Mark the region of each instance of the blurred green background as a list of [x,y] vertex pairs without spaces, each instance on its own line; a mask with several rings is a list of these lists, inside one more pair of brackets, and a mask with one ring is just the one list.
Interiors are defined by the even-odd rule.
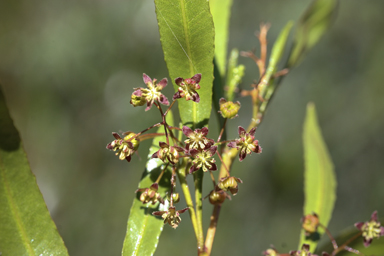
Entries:
[[[71,256],[120,255],[130,207],[145,164],[149,140],[142,144],[139,151],[141,160],[135,156],[130,164],[120,160],[104,148],[113,138],[110,132],[139,131],[160,120],[155,110],[145,112],[143,107],[134,109],[129,103],[133,88],[143,86],[142,73],[160,79],[168,75],[161,48],[153,1],[107,0],[67,0],[11,1],[0,1],[0,78],[12,116],[21,134],[30,163],[51,214]],[[303,172],[302,127],[306,104],[310,101],[315,101],[323,134],[334,162],[338,181],[337,193],[338,197],[330,229],[334,234],[355,222],[367,220],[375,209],[384,217],[383,153],[384,149],[384,46],[383,17],[384,1],[370,1],[348,0],[340,3],[338,16],[331,30],[307,56],[302,64],[290,73],[278,91],[256,136],[263,148],[263,154],[246,158],[242,164],[235,162],[234,175],[243,179],[237,196],[223,206],[212,255],[259,255],[273,243],[280,252],[297,249],[303,201]],[[272,23],[268,37],[270,46],[288,19],[297,20],[310,2],[296,0],[252,1],[238,0],[233,3],[230,31],[229,49],[250,50],[259,46],[254,34],[262,21]],[[155,255],[196,255],[196,244],[188,214],[184,214],[182,223],[176,231],[166,225]],[[235,138],[238,125],[247,126],[250,114],[250,99],[242,99],[240,117],[229,122],[229,137]],[[241,58],[240,62],[246,65],[246,75],[241,86],[245,88],[258,77],[256,65],[249,59]],[[207,228],[212,206],[204,202]],[[211,131],[216,130],[215,118],[211,118]],[[171,99],[172,87],[168,86],[165,94]],[[211,183],[207,178],[205,194],[211,189]]]

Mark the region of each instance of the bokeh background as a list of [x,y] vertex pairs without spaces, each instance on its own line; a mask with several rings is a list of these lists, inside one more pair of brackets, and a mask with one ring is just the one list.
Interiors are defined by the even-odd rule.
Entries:
[[[144,108],[133,108],[129,103],[132,88],[142,86],[142,72],[158,78],[168,77],[160,43],[153,1],[111,0],[60,0],[18,1],[2,0],[0,4],[0,80],[16,125],[20,131],[31,166],[50,212],[72,256],[120,255],[130,206],[143,170],[149,142],[142,143],[139,151],[141,160],[135,156],[131,163],[120,161],[104,147],[112,140],[111,131],[140,131],[159,119],[155,110],[144,112]],[[384,214],[384,156],[384,67],[383,1],[341,0],[334,26],[307,56],[303,63],[289,74],[278,91],[256,136],[263,148],[263,154],[249,157],[241,164],[235,162],[234,175],[243,179],[238,195],[223,207],[212,255],[259,255],[273,243],[282,252],[297,249],[303,201],[303,170],[302,127],[306,104],[310,101],[315,101],[323,134],[333,160],[339,184],[337,190],[338,197],[330,229],[334,234],[355,222],[368,219],[373,210],[379,210],[380,215]],[[238,0],[233,3],[230,30],[229,49],[236,47],[242,51],[259,47],[254,34],[262,21],[272,23],[268,38],[271,45],[280,30],[288,20],[298,20],[310,1],[294,0],[254,1]],[[186,214],[177,231],[165,226],[156,255],[196,255],[195,240],[189,218]],[[250,99],[243,99],[239,117],[230,122],[229,133],[234,139],[238,125],[247,126],[250,114]],[[246,75],[241,86],[245,89],[258,76],[256,65],[249,59],[241,58],[240,62],[246,65]],[[205,201],[205,228],[208,223],[212,207]],[[216,130],[215,118],[211,118],[211,131]],[[166,93],[170,99],[173,89],[168,85]],[[211,188],[211,182],[206,179],[206,194]]]

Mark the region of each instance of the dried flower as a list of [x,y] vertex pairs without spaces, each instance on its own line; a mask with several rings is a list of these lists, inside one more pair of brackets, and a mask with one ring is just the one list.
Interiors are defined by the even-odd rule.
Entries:
[[206,136],[208,132],[209,131],[207,127],[203,127],[202,129],[197,129],[194,131],[188,127],[184,125],[182,130],[184,134],[189,138],[185,140],[187,150],[194,149],[201,150],[206,149],[210,147],[214,144],[214,140],[206,138]]
[[225,118],[231,119],[236,117],[238,116],[238,112],[241,106],[240,102],[236,101],[238,102],[227,101],[223,98],[221,98],[219,102],[220,108],[219,114],[220,112],[224,119]]
[[254,133],[255,135],[256,128],[252,128],[249,133],[246,133],[245,129],[239,125],[238,130],[238,131],[240,138],[235,140],[235,141],[228,143],[228,147],[235,148],[239,149],[240,150],[239,155],[239,161],[243,161],[247,154],[251,154],[252,152],[256,153],[260,153],[263,151],[262,150],[258,143],[258,140],[255,140]]
[[200,85],[197,83],[199,83],[201,79],[201,75],[200,73],[195,75],[191,78],[185,79],[179,77],[175,79],[175,83],[179,86],[178,91],[174,94],[173,99],[174,100],[180,98],[184,98],[185,96],[186,101],[191,100],[199,104],[200,100],[199,94],[195,91],[199,89],[200,89]]
[[319,219],[317,214],[316,213],[312,213],[305,216],[301,219],[302,223],[302,227],[305,231],[307,237],[308,236],[311,234],[316,232],[319,224]]
[[168,223],[172,228],[177,228],[179,224],[181,221],[181,219],[179,215],[183,213],[189,209],[189,207],[185,208],[181,210],[176,211],[175,209],[176,208],[172,206],[168,208],[168,211],[157,211],[152,213],[153,215],[160,216],[164,219],[164,223]]
[[166,87],[167,83],[167,79],[163,78],[159,83],[157,83],[157,79],[153,79],[153,82],[152,80],[149,76],[144,73],[143,76],[143,80],[144,82],[147,86],[147,88],[134,88],[135,91],[132,94],[130,103],[134,106],[141,106],[145,104],[145,102],[147,103],[147,107],[144,111],[148,111],[152,106],[155,101],[159,101],[160,103],[165,105],[169,105],[169,101],[168,100],[161,92],[162,89]]
[[293,256],[318,256],[314,254],[313,254],[309,251],[310,247],[308,244],[303,244],[301,250],[297,251],[290,251],[290,255]]
[[162,160],[164,163],[167,159],[173,165],[177,163],[179,158],[179,152],[184,152],[184,149],[180,147],[176,146],[169,146],[167,143],[163,142],[159,142],[160,149],[152,155],[152,158],[158,158]]
[[131,161],[131,157],[136,150],[138,149],[140,141],[140,139],[136,137],[132,140],[131,138],[135,136],[136,134],[132,132],[126,132],[122,135],[126,135],[123,140],[118,133],[113,132],[112,135],[116,138],[112,142],[107,145],[106,148],[110,150],[117,151],[116,155],[118,155],[120,160],[124,160],[125,159],[129,162]]
[[158,190],[158,183],[154,183],[148,188],[140,188],[135,191],[135,193],[139,192],[143,192],[140,196],[140,201],[144,203],[142,204],[146,204],[150,202],[153,204],[154,204],[159,201],[160,203],[164,203],[163,199],[161,198],[159,193],[157,192]]
[[384,228],[378,220],[378,212],[374,211],[371,216],[371,217],[370,221],[365,222],[361,222],[355,223],[355,227],[362,231],[362,235],[364,239],[364,246],[367,247],[372,243],[373,238],[379,238],[380,236],[384,236]]
[[216,153],[217,147],[218,146],[213,146],[209,148],[210,149],[200,151],[195,149],[190,149],[190,153],[193,158],[196,158],[192,161],[192,165],[189,171],[191,173],[192,173],[202,168],[205,173],[209,170],[213,171],[217,170],[217,165],[216,167],[215,161],[216,160],[211,157]]
[[217,186],[221,189],[225,191],[230,191],[232,195],[236,195],[238,191],[238,183],[243,183],[241,179],[231,176],[229,177],[225,177],[220,179],[220,181]]

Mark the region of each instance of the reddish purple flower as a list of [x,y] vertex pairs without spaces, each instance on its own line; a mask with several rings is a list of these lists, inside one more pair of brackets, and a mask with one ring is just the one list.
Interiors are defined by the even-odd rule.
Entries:
[[164,218],[164,223],[168,223],[172,228],[177,228],[179,224],[181,221],[180,215],[189,209],[189,207],[185,208],[181,210],[175,210],[175,206],[174,208],[173,206],[168,208],[168,211],[157,211],[152,213],[153,215],[158,216],[162,216],[163,220]]
[[116,155],[118,155],[120,160],[124,160],[125,159],[129,162],[131,161],[131,157],[136,150],[138,149],[140,141],[140,139],[136,137],[135,139],[131,140],[130,139],[137,134],[130,132],[126,132],[122,135],[126,135],[123,140],[118,133],[113,132],[112,135],[116,138],[112,142],[107,145],[106,148],[110,150],[117,151]]
[[169,146],[167,143],[163,142],[159,142],[160,149],[152,155],[152,158],[158,158],[162,160],[164,163],[167,159],[173,165],[177,163],[179,158],[179,152],[184,152],[184,149],[180,147],[176,146]]
[[214,144],[214,140],[206,138],[206,136],[208,133],[208,128],[206,127],[201,128],[203,129],[197,129],[194,131],[188,127],[184,125],[182,130],[184,134],[189,138],[185,140],[187,150],[194,149],[201,150],[206,149],[210,147]]
[[238,130],[238,131],[240,138],[235,140],[235,141],[228,143],[228,147],[235,148],[239,149],[240,150],[239,155],[239,161],[243,161],[247,154],[251,154],[252,152],[256,153],[260,153],[263,151],[262,150],[258,143],[258,140],[255,140],[254,133],[255,135],[256,128],[251,129],[249,133],[246,133],[245,129],[239,125]]
[[191,148],[190,153],[193,158],[196,158],[192,161],[192,165],[189,171],[191,173],[192,173],[202,168],[205,173],[209,170],[213,171],[217,170],[217,167],[215,163],[215,159],[211,157],[216,153],[217,147],[218,146],[213,146],[209,148],[205,150],[200,150],[192,149]]
[[370,221],[365,222],[361,222],[355,223],[355,227],[362,231],[362,235],[364,239],[364,246],[367,247],[372,243],[373,238],[379,238],[380,236],[384,236],[384,228],[378,220],[378,215],[377,211],[374,211],[371,216],[371,217]]
[[174,94],[173,99],[174,100],[180,98],[184,98],[185,96],[186,101],[191,100],[199,104],[200,100],[199,94],[195,91],[199,89],[200,89],[200,85],[197,83],[199,83],[201,79],[201,75],[200,73],[195,75],[191,78],[185,79],[179,77],[175,79],[175,83],[179,86],[178,91]]
[[167,83],[167,79],[163,78],[160,82],[157,83],[157,79],[153,79],[153,82],[152,80],[149,76],[144,73],[143,76],[143,80],[144,82],[147,86],[147,88],[134,88],[135,90],[132,94],[130,103],[134,106],[141,106],[147,103],[147,107],[144,111],[148,111],[152,106],[155,101],[159,101],[160,103],[165,105],[169,105],[169,101],[168,100],[161,92],[162,89],[166,87]]
[[290,255],[293,256],[318,256],[314,254],[313,254],[309,251],[310,247],[308,244],[303,244],[301,250],[297,251],[290,251]]

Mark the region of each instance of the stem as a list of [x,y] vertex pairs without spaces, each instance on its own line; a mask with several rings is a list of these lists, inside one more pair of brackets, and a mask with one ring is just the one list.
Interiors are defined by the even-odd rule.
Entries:
[[185,160],[183,160],[182,163],[177,172],[177,175],[179,179],[181,188],[183,192],[185,199],[186,203],[189,208],[190,217],[192,222],[198,245],[198,247],[200,247],[199,240],[199,230],[196,215],[195,209],[193,203],[193,202],[186,178],[186,174],[188,167]]
[[194,172],[193,176],[194,176],[195,191],[196,211],[196,215],[198,227],[198,248],[199,252],[203,252],[204,250],[204,238],[202,222],[202,193],[203,175],[203,171],[201,170],[197,170],[199,171]]
[[333,251],[331,255],[335,255],[342,250],[348,248],[353,249],[347,246],[347,245],[353,241],[358,238],[362,235],[362,232],[357,233],[355,236],[354,236],[348,240],[339,247]]
[[213,212],[210,218],[210,225],[207,231],[207,233],[205,243],[205,248],[207,255],[210,255],[212,248],[213,243],[217,227],[221,205],[215,205],[213,211]]
[[173,101],[166,111],[165,111],[164,115],[166,116],[169,111],[172,107],[176,101],[176,99],[174,100]]
[[222,136],[224,132],[227,121],[227,118],[225,118],[224,121],[224,123],[219,135],[219,136],[217,140],[217,142],[220,142]]
[[165,167],[164,169],[163,167],[163,169],[155,182],[155,183],[159,183],[163,175],[169,164],[168,162],[166,166]]

